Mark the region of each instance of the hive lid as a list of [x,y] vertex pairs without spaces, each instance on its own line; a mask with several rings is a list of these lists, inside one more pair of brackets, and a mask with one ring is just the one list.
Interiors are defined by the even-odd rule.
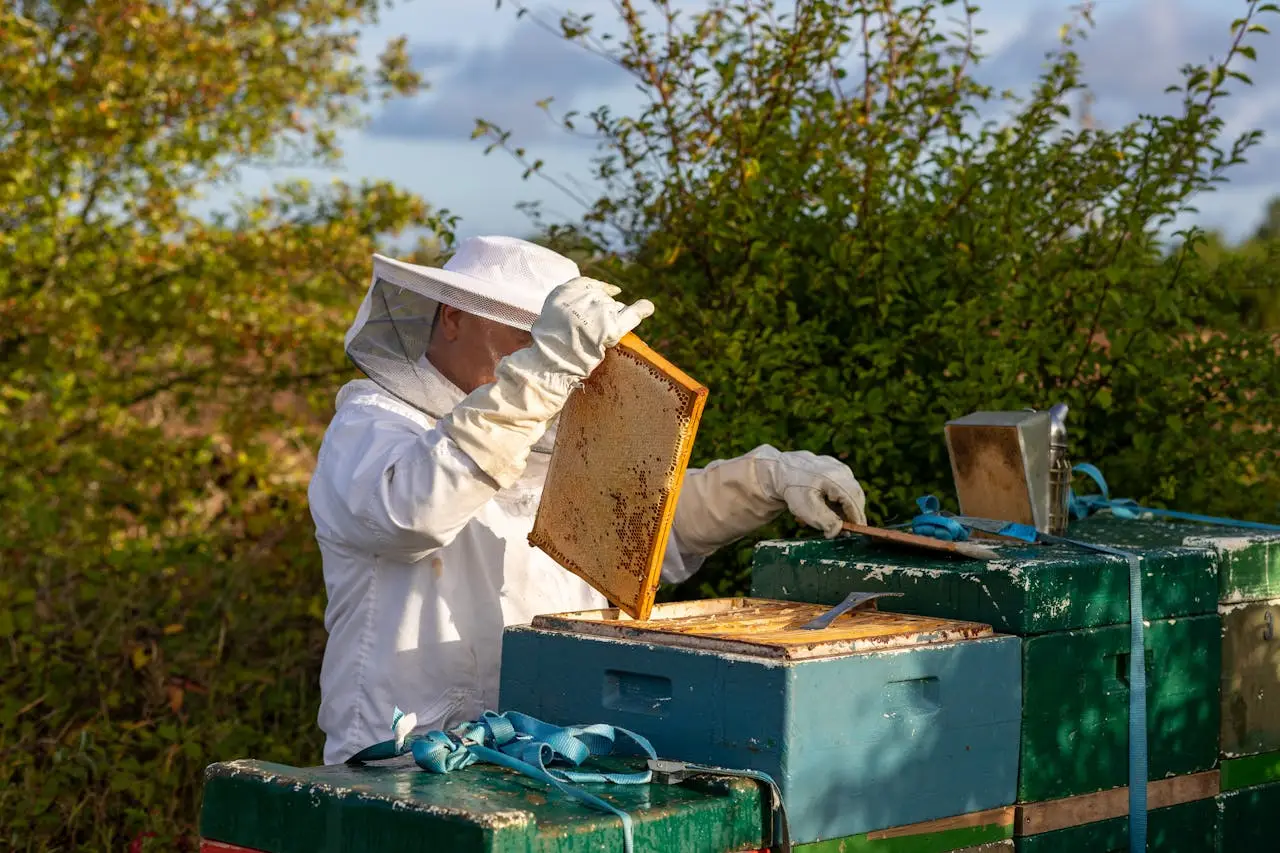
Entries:
[[529,542],[599,591],[615,606],[634,618],[647,619],[653,606],[675,508],[708,390],[657,354],[633,334],[628,334],[570,397],[560,417],[556,440]]
[[800,627],[830,609],[824,605],[749,598],[731,598],[657,604],[648,620],[635,620],[615,609],[536,616],[531,627],[700,650],[783,660],[802,660],[992,636],[992,628],[985,624],[863,609],[844,614],[823,630],[804,630]]

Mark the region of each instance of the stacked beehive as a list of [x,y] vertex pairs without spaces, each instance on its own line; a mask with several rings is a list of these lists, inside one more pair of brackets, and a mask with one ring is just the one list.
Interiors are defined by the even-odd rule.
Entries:
[[[773,603],[732,600],[659,606],[648,629],[610,612],[545,617],[506,633],[501,705],[557,723],[614,722],[647,735],[665,758],[765,769],[783,785],[799,853],[1116,853],[1127,849],[1129,612],[1127,566],[1123,559],[1067,547],[1005,547],[996,563],[928,558],[851,539],[761,543],[753,573],[754,594]],[[1071,536],[1138,552],[1143,556],[1149,729],[1148,850],[1181,853],[1271,850],[1280,831],[1280,664],[1274,636],[1280,615],[1280,534],[1097,518],[1073,526]],[[213,767],[205,790],[204,839],[268,853],[388,849],[542,853],[619,848],[619,820],[570,802],[543,783],[485,765],[438,777],[401,762],[386,766],[297,769],[246,761]],[[751,781],[592,787],[633,816],[637,849],[718,853],[767,847],[760,787]],[[796,632],[795,627],[854,590],[900,592],[882,608],[933,619],[895,619],[891,613],[847,615],[825,632]]]
[[[1022,638],[1023,702],[1016,831],[1019,850],[1042,852],[1124,849],[1127,842],[1128,604],[1127,565],[1123,559],[1063,546],[1002,547],[999,562],[929,560],[908,552],[890,552],[859,539],[761,543],[753,571],[753,595],[834,604],[851,590],[902,592],[888,607],[906,612],[982,621]],[[1149,747],[1149,849],[1167,851],[1243,850],[1250,833],[1280,829],[1280,816],[1263,820],[1262,811],[1280,801],[1280,789],[1253,784],[1280,777],[1280,753],[1223,763],[1220,784],[1218,755],[1243,755],[1226,726],[1242,727],[1248,748],[1259,753],[1280,750],[1280,715],[1266,716],[1278,671],[1262,633],[1271,623],[1271,575],[1280,585],[1280,536],[1241,537],[1240,531],[1096,518],[1072,526],[1071,536],[1138,552],[1143,556]],[[1250,605],[1218,604],[1254,598]]]
[[1220,598],[1218,608],[1222,629],[1221,792],[1218,796],[1220,851],[1273,849],[1280,829],[1280,641],[1277,637],[1280,618],[1280,534],[1259,534],[1244,530],[1214,531],[1206,535],[1203,529],[1187,530],[1186,543],[1211,549],[1218,557]]

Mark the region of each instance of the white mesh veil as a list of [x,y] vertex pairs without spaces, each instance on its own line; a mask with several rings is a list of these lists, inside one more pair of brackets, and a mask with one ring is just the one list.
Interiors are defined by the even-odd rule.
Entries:
[[432,411],[421,362],[427,351],[438,307],[442,302],[471,314],[525,330],[533,325],[550,290],[581,275],[575,262],[547,249],[519,239],[504,237],[477,237],[462,241],[453,257],[440,269],[406,263],[375,254],[372,281],[345,340],[345,349],[352,362],[383,389],[419,409],[438,418],[445,413]]

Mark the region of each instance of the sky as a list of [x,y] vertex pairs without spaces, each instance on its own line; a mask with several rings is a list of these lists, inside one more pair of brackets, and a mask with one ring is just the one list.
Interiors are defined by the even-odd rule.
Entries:
[[[389,38],[407,35],[415,62],[431,84],[428,92],[412,100],[401,99],[376,108],[370,124],[344,136],[345,164],[341,170],[257,169],[244,174],[236,190],[254,192],[287,177],[391,180],[462,217],[458,234],[529,234],[530,219],[515,206],[521,201],[542,201],[548,213],[571,219],[582,209],[561,192],[540,180],[522,181],[520,167],[500,151],[485,156],[485,143],[470,138],[478,116],[515,130],[515,139],[547,164],[550,173],[569,185],[589,183],[592,148],[564,133],[534,105],[543,98],[554,97],[556,109],[590,109],[607,102],[620,111],[636,101],[628,79],[602,61],[552,36],[505,3],[499,8],[487,0],[400,0],[363,37],[362,52],[372,58]],[[1247,5],[1246,0],[1096,0],[1096,29],[1081,49],[1086,79],[1095,94],[1094,113],[1101,126],[1115,126],[1143,112],[1175,108],[1174,96],[1163,93],[1183,65],[1222,56],[1230,41],[1230,23]],[[1270,26],[1278,35],[1254,36],[1259,60],[1246,69],[1256,84],[1227,100],[1223,113],[1229,133],[1258,127],[1267,134],[1245,164],[1229,173],[1230,183],[1199,202],[1198,224],[1225,232],[1233,240],[1247,235],[1256,226],[1266,199],[1280,192],[1280,15]],[[984,30],[982,80],[998,87],[1027,91],[1076,0],[986,0],[977,21]],[[596,14],[598,21],[616,21],[610,0],[532,0],[531,7],[539,18],[554,22],[562,11]],[[230,191],[221,190],[207,204],[221,205]],[[696,8],[704,3],[677,0],[677,5]]]

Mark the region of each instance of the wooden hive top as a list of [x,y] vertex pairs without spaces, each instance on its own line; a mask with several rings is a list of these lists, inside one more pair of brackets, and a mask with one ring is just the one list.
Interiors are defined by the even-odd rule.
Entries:
[[977,623],[863,609],[841,615],[826,629],[804,630],[799,627],[831,609],[825,605],[746,598],[731,598],[661,604],[654,607],[649,620],[636,620],[615,609],[536,616],[531,625],[535,628],[702,650],[784,660],[803,660],[990,636],[994,635],[990,626]]
[[653,606],[674,512],[708,391],[629,333],[570,397],[560,417],[557,436],[530,541],[603,594],[615,606],[634,618],[647,618]]

